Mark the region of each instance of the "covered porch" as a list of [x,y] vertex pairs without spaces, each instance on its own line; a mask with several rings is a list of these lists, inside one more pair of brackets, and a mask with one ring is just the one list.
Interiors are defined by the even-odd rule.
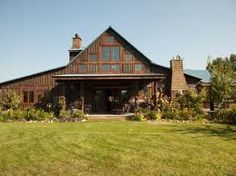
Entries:
[[153,97],[156,102],[156,95],[157,89],[162,83],[166,75],[160,74],[149,73],[151,74],[78,74],[56,75],[52,76],[54,77],[56,83],[56,87],[55,96],[64,96],[66,101],[66,108],[80,109],[89,114],[121,114],[125,112],[132,112],[134,108],[138,106],[139,103],[144,103]]

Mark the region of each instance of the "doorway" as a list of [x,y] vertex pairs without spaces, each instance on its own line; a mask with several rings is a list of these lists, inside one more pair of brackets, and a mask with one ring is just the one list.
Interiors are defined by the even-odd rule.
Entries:
[[112,90],[106,89],[104,90],[97,90],[95,91],[94,100],[94,106],[93,111],[96,113],[112,113],[112,104],[114,100],[114,96],[113,95]]

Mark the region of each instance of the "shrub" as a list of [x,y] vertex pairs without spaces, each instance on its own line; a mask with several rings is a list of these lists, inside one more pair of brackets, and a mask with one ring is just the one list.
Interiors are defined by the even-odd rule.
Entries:
[[193,114],[194,114],[192,110],[189,110],[185,108],[184,110],[183,108],[183,110],[179,112],[178,116],[178,120],[192,120],[193,118]]
[[64,96],[60,96],[58,97],[57,98],[55,104],[53,106],[53,110],[56,117],[59,117],[61,111],[65,111],[65,107],[66,103],[65,98]]
[[139,113],[135,113],[134,115],[130,117],[130,120],[135,121],[144,121],[144,115]]
[[236,109],[229,110],[225,110],[221,109],[221,110],[216,111],[212,113],[209,115],[209,119],[214,121],[217,122],[231,124],[236,124]]
[[18,108],[21,101],[20,95],[19,97],[16,93],[16,92],[9,90],[11,91],[6,92],[8,93],[3,97],[3,107],[6,109],[14,109],[14,110]]
[[177,109],[171,109],[173,110],[169,109],[168,109],[164,111],[163,110],[162,117],[164,119],[170,119],[171,120],[178,119],[178,113],[179,113]]
[[66,118],[67,119],[71,117],[71,113],[68,111],[61,111],[58,117],[61,118]]
[[[183,95],[177,94],[176,106],[180,108],[180,110],[185,111],[186,108],[196,114],[200,113],[201,115],[202,111],[202,104],[203,102],[206,98],[206,92],[204,88],[201,92],[197,93],[197,92],[193,90],[189,90],[188,92]],[[184,117],[185,116],[187,112],[183,112]]]
[[156,111],[152,110],[154,111],[150,111],[144,115],[144,119],[145,118],[148,120],[156,120],[161,119],[162,114],[161,113],[160,111]]
[[45,111],[41,109],[37,109],[30,107],[26,109],[25,114],[25,120],[30,121],[30,120],[37,121],[43,121],[48,119],[52,119],[54,117],[52,113],[48,112],[45,112]]
[[83,111],[79,110],[75,110],[75,112],[74,110],[71,117],[73,118],[77,118],[84,119],[85,115],[84,115]]

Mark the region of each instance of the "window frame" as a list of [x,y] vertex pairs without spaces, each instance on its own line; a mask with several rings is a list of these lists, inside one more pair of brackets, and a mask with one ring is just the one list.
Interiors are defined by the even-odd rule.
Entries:
[[[124,55],[124,61],[128,62],[132,62],[134,57],[134,55],[130,52],[126,51]],[[131,55],[131,59],[129,61],[126,56],[129,56],[127,55]]]
[[[102,72],[110,72],[111,70],[111,64],[101,64],[100,69]],[[109,69],[108,70],[106,69],[107,70],[102,69],[105,68],[102,66],[108,66]]]
[[[111,66],[110,70],[113,72],[120,72],[121,68],[120,64],[110,64],[110,68]],[[112,69],[112,66],[118,66],[118,69]]]
[[[135,63],[134,66],[134,71],[137,72],[142,72],[143,70],[143,65],[140,63]],[[138,68],[135,66],[140,66],[140,69],[137,70],[136,68]]]
[[[98,61],[98,57],[97,53],[89,53],[88,56],[88,61],[91,62],[97,62]],[[95,56],[95,60],[90,58],[92,57],[90,56]]]
[[[120,62],[121,60],[121,49],[119,45],[102,45],[100,48],[100,58],[101,62],[110,62],[108,61],[116,62]],[[104,48],[109,48],[109,53],[108,51],[109,55],[108,53],[109,57],[109,60],[107,57],[106,59],[102,56],[106,56],[103,54],[104,49],[103,51]],[[113,52],[115,48],[118,48],[118,57],[119,55],[118,59],[113,57],[116,55],[114,54],[113,53]]]
[[31,104],[35,103],[35,91],[33,90],[23,90],[23,103],[26,104]]
[[[86,64],[80,64],[79,67],[79,72],[87,72],[88,70],[88,65]],[[81,69],[82,67],[87,68],[85,69]]]

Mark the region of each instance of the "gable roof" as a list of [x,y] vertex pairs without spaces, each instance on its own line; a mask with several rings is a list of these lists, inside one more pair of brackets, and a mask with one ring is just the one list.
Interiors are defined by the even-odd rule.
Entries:
[[[110,26],[96,38],[86,47],[77,55],[67,64],[64,66],[49,70],[41,72],[34,74],[30,74],[32,75],[22,77],[7,81],[0,83],[0,86],[7,84],[13,83],[14,82],[19,81],[39,75],[54,71],[66,68],[68,66],[73,63],[76,59],[78,59],[80,55],[84,52],[98,39],[105,33],[107,32],[111,32],[118,36],[120,39],[124,41],[126,45],[130,47],[134,50],[140,55],[142,56],[142,57],[145,61],[147,63],[151,66],[158,67],[163,69],[169,72],[172,70],[168,67],[163,66],[155,63],[153,62],[148,58],[140,51],[134,46],[129,42],[121,35],[115,30]],[[200,81],[202,79],[198,77],[197,77],[184,73],[185,76],[188,77],[195,79]]]

